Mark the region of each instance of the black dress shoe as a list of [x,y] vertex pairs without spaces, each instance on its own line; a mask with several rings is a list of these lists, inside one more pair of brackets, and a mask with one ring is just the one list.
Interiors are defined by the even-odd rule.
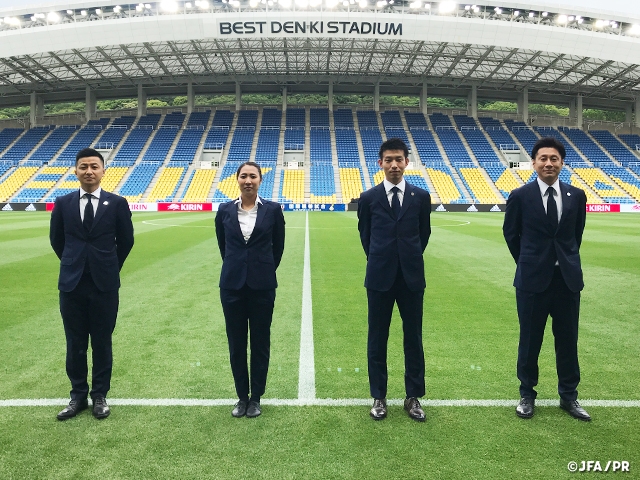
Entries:
[[387,407],[385,399],[374,399],[373,405],[370,411],[370,416],[375,420],[381,420],[387,417]]
[[246,412],[246,413],[247,418],[253,418],[257,417],[261,415],[261,409],[260,404],[259,402],[250,400],[247,407]]
[[248,402],[246,401],[240,400],[235,404],[234,408],[231,413],[233,417],[240,418],[245,416],[247,410],[247,406]]
[[105,397],[101,396],[96,396],[98,397],[93,398],[93,407],[92,412],[93,416],[97,419],[103,419],[108,417],[111,413],[109,405],[108,405]]
[[426,418],[425,414],[420,404],[419,400],[415,397],[410,397],[404,400],[404,408],[407,412],[410,418],[417,421],[424,422]]
[[57,420],[64,420],[75,417],[77,414],[88,407],[88,402],[86,398],[82,400],[71,400],[67,406],[61,411],[57,415]]
[[571,401],[567,401],[560,399],[560,408],[565,410],[573,417],[583,421],[591,421],[590,415],[582,408],[577,400]]
[[535,400],[531,398],[524,397],[520,399],[520,400],[516,408],[516,415],[521,418],[527,419],[532,418],[534,414]]

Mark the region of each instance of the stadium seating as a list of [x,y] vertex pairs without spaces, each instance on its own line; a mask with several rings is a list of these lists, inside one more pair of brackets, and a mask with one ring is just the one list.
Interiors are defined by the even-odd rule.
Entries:
[[216,173],[216,169],[199,169],[193,173],[181,201],[186,202],[202,202],[207,201],[213,184]]
[[162,171],[157,181],[146,200],[149,202],[156,202],[173,201],[174,196],[181,182],[188,167],[188,163],[184,164],[179,162],[170,162]]
[[607,203],[632,203],[632,201],[617,185],[604,175],[600,169],[596,168],[573,168],[574,173],[580,177],[593,191]]
[[255,156],[255,161],[260,162],[272,162],[276,164],[278,157],[281,117],[281,110],[266,108],[263,111],[262,120]]
[[515,140],[511,136],[498,120],[490,117],[479,117],[478,119],[482,127],[486,132],[499,150],[520,150],[520,146],[516,144]]
[[473,195],[474,199],[480,203],[492,203],[504,201],[504,198],[498,197],[493,190],[488,182],[482,174],[482,169],[474,167],[459,167],[457,169],[461,177],[466,184],[468,191]]
[[0,159],[1,160],[10,161],[16,164],[20,161],[24,160],[37,144],[52,130],[51,126],[44,127],[35,127],[28,130],[8,149],[5,152]]
[[143,157],[143,160],[164,162],[173,143],[184,121],[185,115],[180,112],[175,112],[165,116],[165,118],[161,126],[157,129],[153,138]]
[[250,160],[250,155],[255,134],[258,112],[257,110],[243,110],[239,113],[236,127],[232,138],[227,157],[227,161],[236,162],[244,162]]
[[[56,159],[51,165],[66,167],[74,166],[76,154],[81,150],[90,146],[102,130],[106,124],[96,123],[92,121],[79,130]],[[103,120],[110,120],[108,119],[100,119]]]
[[0,154],[20,136],[24,131],[23,129],[15,128],[6,128],[1,130],[0,131]]
[[127,199],[131,203],[135,203],[139,202],[161,164],[161,162],[156,162],[146,161],[136,165],[123,185],[119,190],[119,194]]
[[211,150],[222,150],[226,145],[228,139],[229,131],[234,119],[234,113],[228,110],[216,110],[211,127],[207,133],[204,143],[204,149]]
[[496,163],[501,161],[493,149],[483,132],[478,126],[473,118],[463,115],[455,115],[454,119],[456,123],[460,128],[463,135],[474,155],[482,167],[486,163]]
[[[611,133],[605,130],[593,130],[589,132],[598,142],[603,147],[620,163],[625,166],[633,162],[639,162],[640,158],[631,151]],[[635,147],[631,149],[635,152]]]
[[426,167],[426,171],[430,178],[436,192],[440,199],[441,203],[459,203],[463,201],[463,197],[454,179],[448,166],[443,163],[438,165],[434,163]]
[[565,164],[572,166],[585,166],[585,161],[575,149],[556,128],[550,127],[534,127],[535,129],[541,137],[552,137],[560,141],[563,145],[566,151]]
[[333,166],[326,164],[321,164],[317,165],[312,165],[310,169],[310,203],[329,203],[333,204],[337,201]]
[[611,160],[602,150],[582,129],[563,127],[559,127],[558,130],[562,131],[572,142],[592,163],[597,162],[611,162]]
[[332,164],[331,137],[328,110],[327,108],[310,108],[310,159],[312,164]]
[[521,185],[516,178],[512,170],[507,168],[501,163],[491,164],[487,163],[482,166],[503,196],[506,199],[511,191]]
[[444,160],[436,143],[432,133],[429,128],[425,118],[422,113],[405,112],[405,118],[419,157],[421,161],[425,166],[434,162],[441,164]]
[[410,142],[402,122],[399,111],[395,110],[386,110],[380,115],[387,139],[390,138],[400,138],[410,147]]
[[472,160],[467,151],[458,134],[456,127],[451,124],[450,120],[445,114],[435,113],[429,116],[431,122],[435,129],[435,133],[439,138],[450,162],[455,165],[457,163],[472,163]]
[[281,172],[281,177],[279,201],[285,203],[301,203],[305,201],[304,169],[286,169]]
[[115,119],[111,125],[106,127],[101,136],[100,135],[94,144],[94,148],[101,149],[106,149],[113,150],[118,146],[127,132],[135,121],[136,117],[132,116],[123,116]]
[[348,203],[353,199],[358,199],[364,190],[364,186],[362,168],[354,165],[350,167],[340,167],[339,173],[340,177],[341,193],[343,202]]
[[638,152],[640,148],[640,135],[636,134],[620,134],[619,137],[633,152]]
[[284,143],[284,150],[297,151],[304,150],[305,144],[306,113],[304,108],[288,108],[286,112],[286,121]]
[[14,199],[17,202],[31,202],[40,201],[69,170],[69,167],[51,166],[44,166],[31,181],[26,183],[23,189],[18,192]]
[[619,187],[638,202],[640,202],[640,179],[639,179],[626,169],[621,167],[611,164],[609,165],[604,165],[600,167],[613,181]]
[[[114,158],[115,161],[128,163],[130,166],[134,164],[138,158],[145,145],[154,131],[160,116],[155,114],[141,117],[136,127],[131,130],[128,137],[123,143],[118,152]],[[101,138],[99,143],[103,143]]]
[[539,138],[530,127],[523,122],[515,121],[509,119],[504,121],[504,122],[521,144],[527,153],[530,154],[535,144]]
[[36,166],[20,166],[0,183],[0,202],[5,202],[21,188],[22,188],[29,179],[35,174],[38,169]]
[[172,152],[171,161],[184,161],[189,163],[193,162],[194,158],[203,136],[210,117],[211,111],[207,110],[203,112],[194,112],[190,115],[185,129],[181,131],[180,137],[173,153]]
[[78,126],[72,125],[64,125],[56,128],[29,157],[26,161],[31,165],[38,166],[50,162],[64,144],[68,141],[78,128]]

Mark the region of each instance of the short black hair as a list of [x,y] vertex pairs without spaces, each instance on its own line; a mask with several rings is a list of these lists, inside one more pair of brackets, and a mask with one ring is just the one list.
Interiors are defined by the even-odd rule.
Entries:
[[406,159],[409,155],[409,151],[407,146],[403,140],[399,138],[391,138],[386,141],[382,143],[379,152],[379,159],[382,160],[384,152],[388,150],[402,150]]
[[244,166],[249,166],[257,168],[259,175],[259,176],[262,181],[262,174],[260,166],[255,162],[251,161],[247,161],[247,162],[242,163],[238,168],[236,172],[236,178],[238,178],[240,174],[241,170]]
[[565,147],[560,141],[555,138],[551,137],[543,137],[536,142],[532,150],[531,154],[531,158],[534,159],[541,148],[553,148],[557,150],[560,155],[562,160],[564,160],[566,155]]
[[80,159],[88,157],[98,157],[101,161],[104,167],[104,159],[101,153],[96,150],[92,148],[84,148],[77,153],[75,162],[77,166],[77,164]]

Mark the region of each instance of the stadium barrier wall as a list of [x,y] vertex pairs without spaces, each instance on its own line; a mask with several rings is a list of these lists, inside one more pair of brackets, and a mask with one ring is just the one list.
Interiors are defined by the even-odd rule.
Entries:
[[[209,211],[217,211],[221,203],[129,203],[130,211],[141,212],[172,211],[186,212]],[[432,204],[432,211],[439,212],[505,212],[505,204],[464,204]],[[347,204],[322,204],[302,203],[298,204],[290,203],[283,204],[284,211],[324,211],[328,212],[337,211],[357,211],[357,202]],[[640,204],[587,204],[586,208],[588,213],[640,213]],[[53,211],[54,202],[44,203],[33,202],[35,203],[0,203],[0,212],[23,211]]]

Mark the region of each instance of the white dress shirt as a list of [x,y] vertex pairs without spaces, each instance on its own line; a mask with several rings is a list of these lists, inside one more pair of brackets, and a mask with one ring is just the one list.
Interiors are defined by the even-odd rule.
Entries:
[[[558,178],[551,186],[555,191],[555,196],[554,198],[556,202],[558,214],[558,221],[560,221],[562,214],[563,199],[562,198],[559,182]],[[547,207],[548,197],[547,191],[549,186],[539,178],[537,178],[538,185],[540,189],[541,194],[545,212],[547,211]]]
[[[79,204],[81,220],[84,221],[84,213],[86,205],[88,200],[83,196],[88,193],[81,188],[79,189],[80,195],[80,200]],[[92,197],[91,201],[93,206],[94,214],[95,217],[99,203],[99,200],[101,192],[101,187],[99,187],[93,192],[91,192]]]
[[399,184],[395,185],[390,182],[385,178],[383,181],[384,186],[390,206],[392,206],[392,200],[394,192],[392,192],[392,187],[398,187],[399,190],[398,195],[400,206],[402,206],[403,202],[404,194],[406,186],[406,182],[403,178]]
[[248,242],[251,236],[256,223],[258,208],[258,204],[262,204],[260,197],[257,197],[254,207],[247,211],[242,208],[241,198],[237,199],[234,203],[237,205],[238,219],[240,225],[241,231],[246,242]]

